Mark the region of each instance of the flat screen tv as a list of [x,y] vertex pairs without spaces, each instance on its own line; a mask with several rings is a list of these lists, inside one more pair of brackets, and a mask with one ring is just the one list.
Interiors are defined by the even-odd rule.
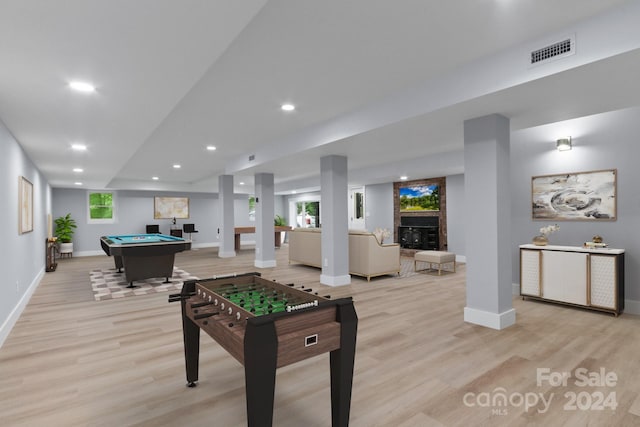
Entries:
[[416,185],[399,188],[400,208],[400,212],[438,211],[440,210],[439,188],[439,184],[429,184],[427,185]]

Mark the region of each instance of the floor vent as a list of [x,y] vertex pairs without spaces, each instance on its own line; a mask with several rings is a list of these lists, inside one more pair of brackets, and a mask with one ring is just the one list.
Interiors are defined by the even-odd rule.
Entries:
[[568,37],[560,41],[534,51],[530,55],[530,61],[531,65],[534,65],[554,59],[575,54],[575,37]]

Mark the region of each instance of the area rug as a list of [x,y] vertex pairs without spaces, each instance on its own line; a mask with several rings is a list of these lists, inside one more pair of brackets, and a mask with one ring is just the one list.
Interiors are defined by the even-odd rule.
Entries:
[[403,257],[401,257],[401,265],[400,278],[410,277],[415,275],[419,273],[414,271],[414,262],[413,258]]
[[[439,277],[437,269],[429,269],[429,264],[418,262],[418,272],[415,271],[414,260],[412,257],[401,257],[401,265],[400,278],[411,277],[419,274],[432,276]],[[450,267],[442,270],[442,276],[444,276],[448,273],[451,273]],[[436,263],[432,267],[437,267]],[[458,267],[460,264],[458,262]]]
[[98,301],[150,294],[159,292],[176,291],[180,291],[185,280],[199,279],[198,277],[190,275],[189,273],[175,266],[171,279],[171,283],[163,283],[166,278],[156,278],[133,282],[138,288],[127,288],[129,283],[126,280],[124,272],[118,273],[116,268],[106,269],[98,269],[90,271],[90,278],[95,300]]

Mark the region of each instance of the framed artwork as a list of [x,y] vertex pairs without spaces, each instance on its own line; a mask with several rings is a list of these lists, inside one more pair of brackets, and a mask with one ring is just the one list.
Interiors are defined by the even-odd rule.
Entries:
[[605,220],[609,221],[616,220],[617,193],[617,170],[603,170],[532,177],[532,216],[534,220],[545,220],[552,221],[573,220],[586,221]]
[[24,177],[20,175],[19,180],[19,235],[33,231],[33,184]]
[[154,197],[154,219],[189,219],[189,198],[185,197]]
[[416,185],[399,187],[399,200],[400,212],[440,211],[439,184],[425,184],[423,185]]

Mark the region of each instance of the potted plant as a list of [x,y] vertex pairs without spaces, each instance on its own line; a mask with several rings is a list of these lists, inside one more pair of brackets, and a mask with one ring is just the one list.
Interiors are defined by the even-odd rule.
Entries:
[[[280,247],[281,245],[285,240],[285,233],[282,231],[277,231],[276,229],[275,236],[275,243],[276,247]],[[275,215],[274,222],[275,227],[282,226],[287,226],[286,220],[281,216],[279,215]]]
[[72,239],[74,233],[77,226],[75,220],[72,218],[70,212],[66,216],[60,217],[54,220],[56,226],[55,233],[59,243],[59,250],[60,254],[72,254],[73,250],[73,246]]
[[286,226],[287,224],[285,220],[282,216],[278,215],[276,215],[274,221],[274,225],[277,226]]

